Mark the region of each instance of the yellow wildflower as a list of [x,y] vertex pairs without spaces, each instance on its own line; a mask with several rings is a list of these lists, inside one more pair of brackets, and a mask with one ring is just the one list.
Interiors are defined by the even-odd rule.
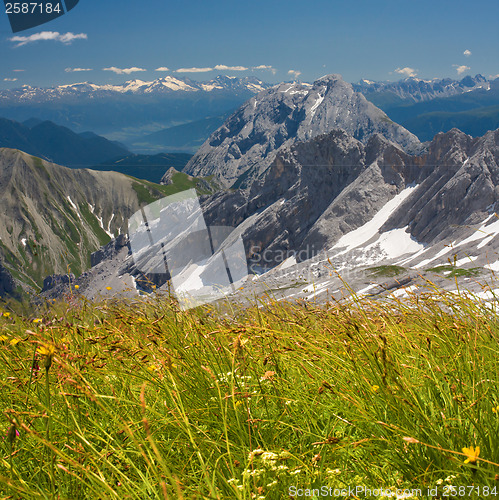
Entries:
[[475,463],[477,462],[480,451],[480,447],[476,445],[476,448],[471,447],[469,448],[462,448],[462,452],[468,457],[464,462],[465,463]]
[[499,414],[499,405],[497,406],[492,408],[492,412],[498,414]]
[[77,291],[79,289],[79,285],[74,285],[74,287]]
[[18,344],[21,340],[17,338],[13,338],[13,339],[9,341],[10,345],[14,346]]
[[4,342],[9,339],[8,338],[8,337],[4,335],[1,335],[0,338],[0,342]]
[[5,312],[4,311],[3,316],[7,318],[9,317],[11,313],[9,312]]
[[38,346],[37,352],[41,355],[45,356],[52,355],[55,353],[55,348],[53,345],[49,344],[45,344],[39,347]]
[[33,320],[33,323],[39,323],[43,320],[41,318],[37,318]]
[[377,385],[373,385],[372,384],[371,389],[373,392],[377,392],[379,390],[379,386]]
[[107,288],[106,286],[106,290],[110,291],[111,289],[112,291],[112,287],[108,286]]
[[49,344],[45,344],[39,347],[38,347],[37,351],[40,355],[45,356],[44,362],[44,366],[47,371],[50,369],[52,362],[53,356],[55,353],[55,348],[53,345]]

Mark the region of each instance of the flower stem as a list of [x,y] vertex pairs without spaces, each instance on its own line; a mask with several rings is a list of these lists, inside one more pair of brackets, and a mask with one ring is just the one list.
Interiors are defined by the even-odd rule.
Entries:
[[[46,369],[46,389],[47,411],[46,434],[46,438],[47,442],[50,442],[51,430],[51,404],[50,389],[50,385],[49,366]],[[48,452],[50,464],[50,469],[49,469],[52,497],[55,493],[55,484],[54,477],[55,473],[54,468],[54,461],[55,457],[53,451],[48,447]]]

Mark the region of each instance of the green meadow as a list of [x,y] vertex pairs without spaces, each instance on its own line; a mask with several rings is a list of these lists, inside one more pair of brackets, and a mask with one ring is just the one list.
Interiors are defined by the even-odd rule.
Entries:
[[377,490],[377,498],[495,498],[499,493],[499,321],[491,306],[471,296],[435,290],[403,299],[371,300],[354,296],[351,300],[324,304],[278,302],[267,296],[246,309],[204,307],[182,312],[173,299],[152,296],[146,300],[85,303],[73,289],[66,300],[30,313],[5,303],[0,313],[0,405],[0,499],[201,499],[370,498],[366,490]]

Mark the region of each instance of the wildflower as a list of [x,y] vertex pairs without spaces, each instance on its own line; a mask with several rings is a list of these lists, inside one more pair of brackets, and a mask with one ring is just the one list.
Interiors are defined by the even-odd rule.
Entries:
[[78,290],[79,289],[79,285],[74,285],[75,290]]
[[379,386],[377,385],[373,385],[372,384],[371,389],[373,392],[377,392],[379,390]]
[[37,318],[33,320],[33,324],[34,323],[36,324],[41,322],[42,320],[41,318]]
[[261,458],[264,462],[268,462],[272,466],[279,457],[276,453],[267,451],[262,454],[261,453]]
[[40,355],[45,356],[44,365],[44,366],[47,372],[50,368],[52,363],[53,356],[55,353],[55,348],[53,345],[49,344],[44,344],[37,349],[37,351]]
[[14,346],[18,344],[21,340],[17,338],[13,338],[15,339],[11,339],[9,343],[10,343],[10,345]]
[[261,377],[260,381],[262,382],[267,380],[271,381],[273,378],[275,374],[275,372],[273,371],[266,371],[264,375]]
[[498,414],[499,414],[499,405],[497,406],[492,408],[492,412]]
[[9,317],[11,313],[9,312],[4,312],[3,315],[3,317],[7,318]]
[[8,338],[8,337],[4,335],[1,335],[0,338],[0,342],[4,342],[9,339]]
[[475,463],[477,462],[480,451],[480,447],[478,446],[475,448],[472,447],[468,448],[462,448],[462,452],[468,457],[464,462],[465,463]]
[[149,371],[153,372],[157,372],[159,371],[159,367],[157,365],[153,364],[148,367],[148,368]]
[[240,400],[235,403],[235,407],[238,407],[242,405],[244,403]]
[[110,291],[111,289],[112,291],[112,287],[108,286],[107,288],[106,286],[106,290]]

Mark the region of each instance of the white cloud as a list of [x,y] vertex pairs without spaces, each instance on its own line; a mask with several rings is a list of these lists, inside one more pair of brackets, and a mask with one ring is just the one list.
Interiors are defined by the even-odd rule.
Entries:
[[15,36],[8,39],[13,42],[17,42],[16,47],[24,46],[30,43],[49,40],[61,42],[65,44],[71,44],[74,40],[81,39],[87,39],[88,37],[86,33],[75,34],[68,32],[64,34],[60,34],[59,32],[44,31],[42,32],[36,33],[29,36]]
[[93,69],[89,68],[67,68],[66,67],[65,72],[82,72],[93,71]]
[[128,75],[135,72],[143,72],[148,71],[145,69],[136,67],[126,68],[120,69],[122,68],[113,67],[109,67],[107,68],[103,68],[103,71],[111,71],[117,74],[126,74]]
[[180,68],[175,71],[177,73],[200,73],[213,71],[213,68],[208,67],[202,68],[192,67],[190,68]]
[[472,55],[472,52],[470,50],[466,49],[463,53],[464,56],[468,57]]
[[289,70],[288,73],[290,75],[294,77],[294,78],[298,78],[301,74],[301,72],[296,70]]
[[26,70],[22,69],[15,69],[12,71],[17,72],[23,72]]
[[155,69],[155,71],[160,72],[165,72],[170,71],[168,67],[159,67]]
[[458,74],[459,75],[460,75],[471,69],[470,67],[464,65],[460,65],[454,64],[453,67],[455,67]]
[[418,70],[408,67],[400,68],[400,67],[396,69],[395,68],[395,72],[399,74],[404,75],[407,77],[415,77],[417,74]]
[[216,65],[214,69],[216,70],[223,71],[247,71],[249,68],[242,66],[232,66],[220,65]]
[[269,65],[258,65],[260,66],[253,67],[252,70],[267,70],[271,72],[275,75],[277,72],[277,70],[271,66]]
[[14,82],[18,80],[17,78],[4,78],[4,81],[7,82]]

